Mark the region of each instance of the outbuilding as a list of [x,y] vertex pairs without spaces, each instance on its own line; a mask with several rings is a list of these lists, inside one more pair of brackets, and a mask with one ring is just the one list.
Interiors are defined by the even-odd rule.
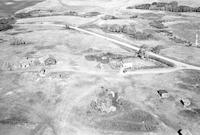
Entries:
[[160,89],[162,90],[157,90],[157,92],[161,98],[168,98],[169,97],[169,93],[165,90]]
[[185,107],[187,107],[191,105],[191,103],[189,99],[187,98],[180,98],[180,103]]
[[178,135],[192,135],[190,131],[187,129],[180,129],[177,131]]

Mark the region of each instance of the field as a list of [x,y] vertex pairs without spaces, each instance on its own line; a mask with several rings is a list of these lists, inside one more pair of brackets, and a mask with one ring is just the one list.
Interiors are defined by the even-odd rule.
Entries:
[[14,14],[16,11],[24,8],[29,6],[33,6],[35,4],[42,1],[43,0],[1,0],[0,3],[0,16],[6,16]]
[[[3,30],[6,20],[0,20],[0,26],[2,25],[0,33],[0,135],[112,135],[179,135],[179,132],[186,132],[190,135],[199,135],[200,130],[200,126],[199,122],[200,118],[200,70],[200,59],[199,48],[195,45],[196,35],[200,21],[198,13],[191,12],[170,12],[150,10],[132,9],[126,7],[149,2],[148,0],[142,0],[138,1],[126,0],[47,0],[33,6],[20,10],[15,14],[16,20],[9,25],[13,26]],[[180,4],[185,4],[191,6],[200,6],[198,1],[182,0],[178,0]],[[16,7],[20,9],[24,1],[20,1]]]

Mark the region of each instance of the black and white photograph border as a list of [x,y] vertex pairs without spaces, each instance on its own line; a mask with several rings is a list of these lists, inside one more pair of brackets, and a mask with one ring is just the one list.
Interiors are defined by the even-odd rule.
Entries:
[[199,135],[200,131],[200,1],[196,0],[0,0],[0,135]]

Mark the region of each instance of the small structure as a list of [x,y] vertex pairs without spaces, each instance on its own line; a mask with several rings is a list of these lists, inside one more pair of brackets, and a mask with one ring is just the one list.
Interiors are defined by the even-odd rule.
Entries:
[[180,129],[177,131],[178,135],[192,135],[190,131],[186,129]]
[[125,73],[129,70],[133,68],[133,63],[129,62],[130,63],[123,63],[120,71],[121,73]]
[[39,73],[39,76],[44,77],[46,74],[46,70],[45,69],[41,69]]
[[101,59],[101,63],[105,64],[109,63],[110,60],[109,57],[105,56],[103,56],[99,59]]
[[24,61],[20,63],[20,68],[24,69],[30,67],[30,66],[29,62],[25,61]]
[[182,98],[181,97],[180,102],[184,107],[187,107],[191,105],[191,103],[189,99],[187,98]]
[[169,93],[165,90],[158,90],[157,92],[161,98],[168,98],[169,97]]
[[132,69],[133,67],[133,63],[129,62],[131,63],[124,63],[122,64],[122,68],[127,69]]
[[51,56],[47,58],[44,62],[46,66],[55,65],[56,65],[57,61],[53,56]]

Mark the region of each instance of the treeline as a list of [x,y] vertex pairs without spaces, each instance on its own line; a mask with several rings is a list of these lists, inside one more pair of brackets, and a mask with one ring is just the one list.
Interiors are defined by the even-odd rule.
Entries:
[[134,9],[132,8],[138,9],[153,10],[167,11],[174,12],[200,12],[200,7],[193,7],[180,5],[179,7],[178,2],[174,1],[169,3],[163,2],[154,2],[150,4],[144,4],[128,7],[126,8],[130,9]]

